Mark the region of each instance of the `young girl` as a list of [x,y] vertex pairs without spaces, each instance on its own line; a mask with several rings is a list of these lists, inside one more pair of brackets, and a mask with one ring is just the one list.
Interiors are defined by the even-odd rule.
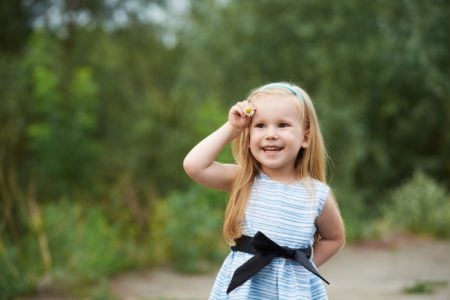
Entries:
[[[298,86],[280,82],[265,85],[254,90],[245,101],[239,102],[230,109],[227,122],[199,143],[189,152],[184,161],[184,169],[194,180],[205,186],[230,192],[224,225],[224,237],[231,246],[231,251],[225,260],[218,274],[209,299],[328,299],[323,281],[327,282],[317,271],[316,266],[320,266],[338,251],[344,243],[344,227],[337,205],[325,177],[326,153],[316,114],[309,96]],[[236,164],[226,164],[215,161],[224,146],[233,140],[233,152]]]

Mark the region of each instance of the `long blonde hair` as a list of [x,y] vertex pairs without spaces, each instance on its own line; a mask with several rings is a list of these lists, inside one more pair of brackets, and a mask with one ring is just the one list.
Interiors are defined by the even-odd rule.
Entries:
[[[316,113],[312,101],[306,92],[297,86],[283,82],[265,85],[252,91],[246,100],[251,102],[254,97],[262,93],[273,94],[275,89],[279,93],[280,89],[287,88],[286,95],[294,95],[298,98],[298,102],[305,131],[309,129],[309,144],[307,148],[301,148],[298,154],[296,166],[297,174],[298,178],[310,177],[320,181],[326,183],[326,162],[327,156]],[[261,167],[259,163],[252,155],[249,147],[250,141],[250,131],[247,127],[233,142],[232,149],[235,160],[239,167],[238,173],[236,177],[230,193],[229,199],[225,214],[223,233],[225,240],[233,246],[234,240],[242,235],[242,224],[253,181]]]

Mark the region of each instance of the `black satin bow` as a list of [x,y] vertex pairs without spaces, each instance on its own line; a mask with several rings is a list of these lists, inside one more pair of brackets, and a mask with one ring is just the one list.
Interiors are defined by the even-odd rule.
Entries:
[[258,231],[253,238],[246,236],[239,238],[236,245],[232,247],[232,250],[250,253],[255,255],[237,269],[234,273],[227,290],[227,294],[245,282],[267,265],[276,257],[283,257],[287,259],[292,259],[298,262],[306,269],[317,276],[329,285],[329,282],[323,278],[309,260],[311,253],[311,248],[295,249],[280,246],[262,233]]

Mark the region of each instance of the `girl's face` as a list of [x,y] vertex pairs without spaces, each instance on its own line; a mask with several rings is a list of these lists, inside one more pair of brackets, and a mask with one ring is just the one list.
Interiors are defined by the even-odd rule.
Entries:
[[261,164],[262,171],[272,177],[277,177],[281,179],[290,177],[295,174],[295,162],[300,149],[308,146],[307,132],[303,128],[298,100],[295,96],[283,93],[265,94],[255,96],[252,102],[257,109],[250,125],[250,150],[255,159]]

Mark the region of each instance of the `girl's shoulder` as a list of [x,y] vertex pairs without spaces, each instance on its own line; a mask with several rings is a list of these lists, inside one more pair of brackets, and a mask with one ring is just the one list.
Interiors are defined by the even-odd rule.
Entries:
[[328,184],[325,183],[319,180],[311,178],[311,183],[313,184],[314,188],[315,197],[317,205],[317,216],[321,215],[325,203],[329,197],[329,195],[331,191],[331,189]]
[[318,202],[323,202],[327,199],[331,189],[328,184],[325,183],[319,180],[310,177],[306,179],[304,179],[304,184],[307,189],[312,191],[315,195],[315,197],[320,201]]
[[327,184],[319,180],[313,178],[309,178],[304,180],[304,184],[306,188],[309,192],[309,194],[314,200],[317,206],[317,215],[320,215],[326,202],[329,197],[329,196],[331,189]]

